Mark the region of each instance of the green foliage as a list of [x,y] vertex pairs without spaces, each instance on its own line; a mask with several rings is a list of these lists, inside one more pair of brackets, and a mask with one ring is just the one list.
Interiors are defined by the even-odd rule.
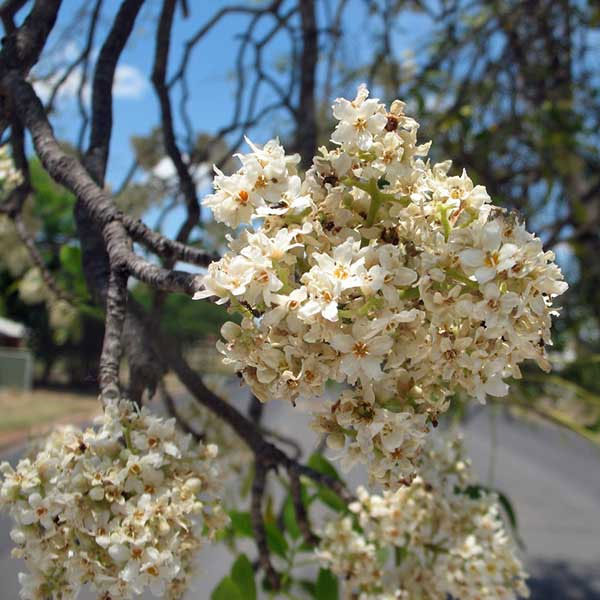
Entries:
[[327,475],[337,480],[342,481],[337,471],[333,465],[321,454],[314,452],[310,457],[307,465],[316,471],[322,474]]
[[71,382],[80,386],[95,383],[97,363],[101,347],[103,331],[102,323],[98,319],[100,311],[91,307],[81,263],[81,254],[77,238],[73,215],[75,204],[74,196],[52,180],[37,159],[32,159],[29,165],[33,192],[26,201],[23,215],[28,229],[33,236],[44,262],[52,274],[59,288],[75,300],[75,311],[65,303],[60,304],[47,289],[37,302],[24,301],[19,294],[20,279],[30,271],[31,263],[25,262],[20,273],[11,272],[0,260],[0,281],[2,314],[25,324],[31,332],[29,346],[33,351],[38,362],[38,377],[46,381],[56,365],[60,363],[60,370]]
[[240,554],[237,558],[232,567],[229,575],[224,577],[213,591],[211,595],[211,600],[256,600],[257,594],[253,567],[246,554]]
[[41,225],[39,236],[40,241],[58,245],[75,239],[76,232],[73,214],[75,203],[75,197],[63,187],[54,182],[37,159],[32,159],[29,164],[32,186],[34,190],[33,201],[33,215],[38,218]]
[[270,552],[282,558],[286,557],[288,550],[288,544],[283,534],[276,523],[272,521],[267,521],[265,525],[266,536],[267,542]]
[[[298,579],[294,571],[297,564],[306,564],[306,560],[313,562],[314,545],[306,542],[303,538],[293,500],[286,482],[281,484],[289,491],[279,504],[272,495],[267,494],[263,516],[267,546],[278,570],[284,565],[280,573],[282,590],[281,595],[298,598],[293,590],[303,591],[302,597],[309,596],[317,600],[335,600],[339,597],[338,580],[332,572],[326,569],[315,570],[313,579],[306,578]],[[246,556],[239,554],[231,571],[220,583],[210,598],[222,598],[214,594],[231,593],[233,598],[237,598],[236,593],[242,593],[244,598],[255,599],[253,587],[250,582],[251,566]],[[300,496],[309,520],[311,507],[316,503],[321,503],[330,509],[337,511],[348,510],[345,504],[338,495],[308,479],[300,483]],[[233,552],[237,551],[236,539],[250,539],[255,537],[251,514],[247,511],[229,510],[230,523],[224,538]],[[320,453],[313,453],[307,464],[318,472],[339,480],[339,475],[331,463]],[[262,588],[267,592],[273,592],[265,576],[262,581]],[[232,583],[239,588],[234,593]],[[332,495],[327,495],[326,490]]]
[[[174,336],[184,344],[192,344],[209,335],[218,335],[221,327],[225,321],[236,319],[229,315],[224,307],[205,301],[193,301],[187,296],[173,294],[168,296],[165,301],[163,317],[161,324],[165,331]],[[133,294],[137,301],[147,308],[152,307],[152,293],[145,285],[137,285],[133,290]]]
[[233,510],[229,512],[230,521],[231,519],[230,528],[235,536],[242,537],[253,537],[254,534],[251,516],[249,512],[245,512]]
[[286,530],[292,539],[296,540],[300,537],[301,533],[296,517],[296,513],[293,502],[292,497],[288,495],[284,503],[283,512],[283,522]]
[[243,597],[247,600],[256,600],[256,587],[253,568],[251,563],[245,554],[241,554],[234,563],[231,570],[231,578],[243,593]]
[[320,569],[319,572],[316,583],[315,592],[314,596],[316,600],[337,600],[339,596],[338,585],[338,581],[335,575],[328,569]]
[[[328,487],[317,484],[317,497],[327,506],[337,512],[348,510],[346,504],[341,497]],[[342,480],[334,466],[322,455],[318,453],[314,453],[310,458],[307,464],[316,471],[323,474],[338,480]]]
[[211,600],[246,600],[242,592],[238,586],[230,576],[225,576],[211,594]]

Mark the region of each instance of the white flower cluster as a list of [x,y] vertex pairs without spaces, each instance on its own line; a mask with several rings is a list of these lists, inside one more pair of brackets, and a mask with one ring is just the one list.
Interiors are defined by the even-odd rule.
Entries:
[[181,598],[192,568],[192,560],[203,539],[210,538],[228,522],[218,497],[219,476],[214,464],[218,447],[192,443],[190,436],[184,436],[175,429],[175,422],[154,417],[146,409],[136,410],[127,400],[107,405],[97,430],[66,428],[51,435],[42,451],[32,460],[23,458],[14,471],[7,462],[2,465],[3,480],[0,489],[0,507],[7,508],[17,523],[10,536],[16,544],[13,554],[26,560],[30,573],[20,573],[21,597],[26,600],[64,600],[76,597],[83,584],[89,583],[102,600],[131,598],[148,588],[158,597]]
[[16,168],[13,160],[9,153],[8,146],[4,145],[0,147],[0,192],[4,195],[6,194],[23,182],[22,172]]
[[507,393],[506,377],[520,377],[519,363],[529,358],[548,369],[544,346],[550,343],[551,302],[567,288],[551,253],[513,217],[492,206],[484,186],[474,186],[466,174],[449,176],[450,161],[432,165],[426,158],[430,144],[417,145],[417,122],[404,114],[404,103],[395,100],[389,111],[361,86],[354,101],[338,99],[332,109],[338,124],[332,136],[334,149],[322,148],[302,181],[296,171],[298,156],[286,156],[277,139],[240,157],[243,166],[230,177],[218,172],[215,193],[205,200],[217,220],[231,226],[248,225],[237,238],[229,237],[230,251],[201,277],[197,299],[215,296],[243,315],[241,325],[226,323],[219,349],[261,400],[320,396],[328,379],[353,387],[316,415],[316,427],[328,433],[330,445],[344,449],[345,462],[368,461],[372,478],[392,488],[410,477],[428,424],[447,408],[449,395],[459,391],[483,401],[487,395],[502,396]]
[[[18,276],[26,269],[29,263],[29,256],[25,247],[16,232],[12,220],[8,215],[0,214],[0,264],[8,269],[11,274]],[[17,170],[8,151],[8,146],[0,146],[0,202],[23,180],[21,172]],[[31,220],[31,214],[24,215],[29,225]]]
[[358,500],[349,506],[352,516],[344,516],[326,524],[317,554],[321,563],[330,568],[345,581],[345,597],[363,600],[391,600],[425,598],[432,600],[444,600],[449,597],[465,600],[510,600],[518,596],[527,597],[526,575],[516,554],[515,544],[504,528],[496,495],[472,486],[468,463],[462,459],[460,440],[455,440],[423,454],[422,471],[410,486],[372,496],[362,487],[358,489]]
[[[242,490],[248,479],[248,475],[253,463],[253,454],[249,448],[228,424],[202,405],[194,398],[183,393],[179,393],[173,396],[179,421],[183,422],[203,437],[204,443],[218,445],[219,453],[215,461],[221,477],[223,485],[222,502],[226,508],[240,508],[236,504],[243,495]],[[215,394],[225,401],[231,396],[232,388],[228,386],[225,378],[215,374],[205,374],[202,379],[206,386]]]

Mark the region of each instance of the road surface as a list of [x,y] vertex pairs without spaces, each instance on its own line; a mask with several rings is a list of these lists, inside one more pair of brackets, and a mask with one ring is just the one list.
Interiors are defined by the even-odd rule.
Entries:
[[[486,406],[477,409],[463,428],[468,449],[480,481],[493,484],[510,498],[517,512],[520,534],[525,544],[524,560],[531,575],[530,586],[533,600],[600,600],[600,452],[589,443],[549,425],[532,425],[494,414]],[[214,586],[229,569],[230,560],[228,552],[219,546],[203,549],[199,562],[200,568],[198,578],[186,598],[208,599]],[[281,403],[272,403],[265,412],[267,424],[301,441],[307,453],[317,444],[316,436],[305,427],[309,420],[305,415],[291,414],[291,409]],[[10,558],[9,522],[4,516],[0,516],[0,600],[18,599],[17,572],[23,567]],[[3,458],[15,462],[19,450],[5,454]],[[83,593],[82,600],[92,599],[94,595]]]

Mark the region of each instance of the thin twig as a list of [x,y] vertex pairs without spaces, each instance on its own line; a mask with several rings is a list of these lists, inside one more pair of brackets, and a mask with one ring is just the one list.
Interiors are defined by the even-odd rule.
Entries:
[[123,0],[112,26],[99,54],[94,75],[92,98],[92,124],[89,147],[86,153],[86,166],[97,182],[102,185],[105,175],[109,149],[109,143],[112,131],[112,89],[117,63],[126,43],[130,36],[137,16],[144,0]]
[[306,543],[312,546],[318,544],[319,538],[312,532],[307,512],[302,497],[302,490],[299,474],[293,470],[289,470],[290,492],[296,515],[298,526]]
[[262,502],[265,490],[267,473],[267,467],[263,462],[257,459],[255,463],[254,478],[252,486],[251,509],[251,516],[255,539],[258,551],[258,560],[272,589],[277,591],[280,587],[280,576],[275,570],[270,559],[270,553],[267,541],[265,525],[262,510]]

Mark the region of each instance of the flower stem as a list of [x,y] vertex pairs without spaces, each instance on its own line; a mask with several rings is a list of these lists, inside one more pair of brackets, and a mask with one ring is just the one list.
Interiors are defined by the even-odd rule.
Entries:
[[346,178],[341,181],[346,185],[358,188],[366,192],[371,196],[371,200],[365,224],[368,228],[373,225],[378,211],[381,205],[385,202],[392,202],[399,203],[406,207],[409,203],[411,198],[405,197],[397,197],[396,195],[382,192],[378,187],[377,180],[372,178],[367,182],[353,178]]

